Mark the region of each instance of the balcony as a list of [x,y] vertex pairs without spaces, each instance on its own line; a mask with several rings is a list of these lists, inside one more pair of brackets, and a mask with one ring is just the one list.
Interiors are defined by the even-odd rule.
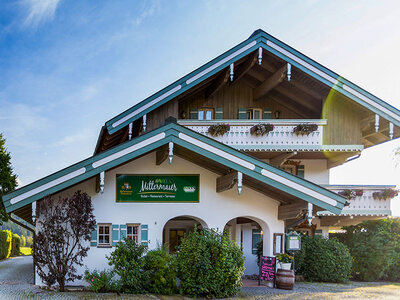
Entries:
[[[344,193],[344,191],[352,191],[352,196],[348,201],[349,205],[344,207],[342,211],[341,216],[391,216],[391,211],[390,207],[392,196],[385,199],[383,197],[379,197],[378,193],[382,193],[386,190],[395,188],[395,186],[374,186],[352,185],[348,186],[340,185],[327,185],[323,187],[328,189],[337,193]],[[318,216],[332,216],[331,212],[323,211],[318,212]],[[356,191],[363,191],[358,193],[361,195],[356,195]]]
[[[209,120],[205,121],[193,120],[178,120],[179,124],[199,133],[212,138],[222,143],[240,150],[257,151],[314,151],[329,150],[329,147],[323,147],[323,127],[327,124],[327,120],[321,119],[316,119],[300,120],[296,119],[290,120],[279,120],[274,119],[270,120]],[[259,123],[266,123],[274,125],[274,129],[263,136],[255,136],[250,134],[250,128]],[[208,132],[208,128],[214,124],[230,124],[230,130],[221,136],[213,137]],[[318,126],[317,130],[308,134],[298,135],[292,131],[298,125],[315,124]]]

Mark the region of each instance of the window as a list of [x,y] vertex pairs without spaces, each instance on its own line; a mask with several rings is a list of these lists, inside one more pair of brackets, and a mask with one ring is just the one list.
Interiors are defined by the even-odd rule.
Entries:
[[246,114],[247,112],[247,119],[262,119],[262,109],[260,108],[249,108],[251,109],[247,109]]
[[127,224],[127,238],[133,240],[137,243],[139,242],[139,238],[140,226],[139,224]]
[[111,224],[99,224],[98,227],[98,246],[111,246]]
[[199,109],[198,112],[198,120],[212,120],[213,118],[213,114],[214,110],[210,108],[205,108],[203,109]]

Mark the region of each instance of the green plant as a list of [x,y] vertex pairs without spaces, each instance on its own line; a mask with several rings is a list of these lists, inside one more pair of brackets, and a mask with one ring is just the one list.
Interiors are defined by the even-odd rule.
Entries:
[[262,136],[266,134],[267,134],[274,129],[274,125],[273,124],[265,123],[261,123],[255,125],[250,128],[250,134],[254,136]]
[[88,270],[86,270],[84,275],[84,279],[89,285],[90,290],[96,293],[101,293],[114,292],[119,290],[119,286],[118,281],[114,280],[114,275],[112,271],[108,270],[99,271],[95,270],[91,272]]
[[25,236],[21,235],[20,237],[21,241],[21,245],[19,246],[24,247],[26,246],[26,240]]
[[204,297],[215,297],[219,298],[228,297],[235,295],[241,286],[241,277],[244,271],[244,259],[243,254],[239,247],[233,242],[229,238],[228,234],[215,231],[216,230],[203,230],[198,232],[196,227],[195,230],[182,239],[177,258],[178,262],[178,276],[181,280],[180,293],[193,296]]
[[124,241],[120,241],[115,248],[115,249],[107,258],[109,261],[109,265],[113,267],[113,271],[120,277],[121,290],[124,292],[133,293],[144,293],[148,291],[151,282],[150,278],[151,272],[143,270],[144,266],[144,255],[147,250],[147,246],[136,243],[134,240],[126,239]]
[[19,256],[20,254],[21,239],[20,239],[19,235],[15,234],[13,234],[12,237],[12,245],[11,256]]
[[167,253],[165,247],[161,247],[154,250],[148,251],[144,258],[143,270],[149,272],[150,278],[150,285],[147,290],[151,293],[167,295],[173,295],[176,291],[176,275],[177,263],[176,256]]
[[300,124],[295,127],[294,126],[293,132],[297,135],[304,135],[304,134],[308,135],[313,132],[319,129],[317,124]]
[[256,253],[257,259],[257,265],[260,266],[260,259],[263,254],[263,239],[261,239],[257,244],[257,249]]
[[280,261],[278,262],[285,263],[292,263],[293,259],[293,256],[288,255],[290,254],[284,253],[283,254],[279,254],[275,257]]
[[221,136],[223,135],[230,130],[230,125],[228,124],[214,124],[210,126],[209,125],[208,132],[209,134],[214,137]]
[[5,259],[9,257],[10,257],[12,248],[12,235],[11,231],[7,230],[0,230],[0,259]]
[[373,194],[373,198],[376,199],[381,199],[385,200],[387,199],[391,199],[397,196],[398,194],[398,190],[393,189],[389,188],[390,189],[385,189],[379,192],[374,192]]
[[331,282],[347,282],[349,278],[352,264],[352,258],[348,249],[346,246],[335,239],[329,239],[319,236],[312,237],[306,236],[302,236],[302,247],[300,251],[296,252],[295,257],[295,264],[296,274],[300,274],[304,276],[306,280],[310,281]]
[[347,232],[342,234],[340,238],[348,247],[353,258],[352,276],[356,279],[367,281],[382,280],[400,280],[400,259],[400,219],[386,219],[365,221],[357,225],[342,227]]

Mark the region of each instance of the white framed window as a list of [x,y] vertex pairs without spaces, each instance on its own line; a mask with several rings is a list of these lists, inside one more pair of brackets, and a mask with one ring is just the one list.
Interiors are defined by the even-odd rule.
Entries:
[[126,237],[133,240],[137,243],[141,242],[140,241],[140,224],[127,224],[127,233]]
[[262,109],[260,108],[250,108],[246,110],[247,118],[248,119],[262,119]]
[[199,109],[198,112],[198,120],[212,120],[213,118],[214,110],[211,108],[205,108],[203,109]]
[[112,233],[111,224],[98,224],[98,246],[111,246],[112,242]]

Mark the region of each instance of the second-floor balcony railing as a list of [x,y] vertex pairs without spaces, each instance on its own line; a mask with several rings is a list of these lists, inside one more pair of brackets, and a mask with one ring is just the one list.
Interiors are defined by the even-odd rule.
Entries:
[[[347,197],[349,205],[344,207],[341,214],[343,216],[386,216],[391,215],[391,203],[392,197],[388,196],[388,197],[383,196],[385,191],[394,190],[395,186],[380,186],[358,185],[325,185],[326,188],[340,194],[344,195],[346,191],[352,195],[351,197]],[[320,216],[329,216],[333,214],[326,211],[321,211],[317,213]]]
[[[271,120],[183,120],[178,120],[179,124],[206,136],[208,136],[220,142],[241,150],[322,150],[323,140],[323,127],[327,124],[327,120],[323,119],[312,119],[302,120],[296,119],[286,120],[275,119]],[[250,129],[256,124],[272,124],[274,129],[262,136],[256,136],[251,134]],[[220,136],[211,136],[208,131],[209,127],[216,124],[229,124],[230,128],[228,132]],[[298,125],[304,125],[307,124],[316,124],[318,129],[308,134],[296,134],[293,129]]]

